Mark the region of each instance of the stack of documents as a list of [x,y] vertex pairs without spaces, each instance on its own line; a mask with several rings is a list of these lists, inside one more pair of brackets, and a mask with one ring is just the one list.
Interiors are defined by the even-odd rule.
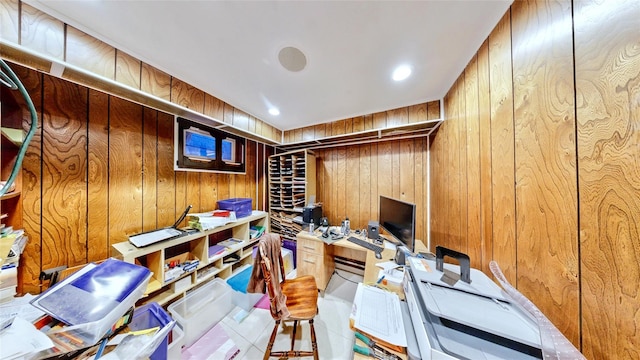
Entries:
[[188,223],[191,228],[197,229],[201,231],[205,231],[234,222],[237,220],[235,214],[235,212],[231,211],[228,217],[213,216],[213,212],[210,212],[191,214],[188,215],[189,219]]
[[407,341],[399,297],[396,293],[388,291],[372,286],[366,285],[359,283],[354,299],[351,316],[354,318],[354,327],[361,332],[366,334],[375,339],[382,344],[390,347],[395,350],[399,347],[407,347]]

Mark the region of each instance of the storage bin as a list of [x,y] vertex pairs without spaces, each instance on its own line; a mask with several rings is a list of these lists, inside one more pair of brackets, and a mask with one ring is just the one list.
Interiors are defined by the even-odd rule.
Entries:
[[[172,323],[173,319],[169,315],[161,306],[154,302],[146,304],[134,310],[133,317],[129,327],[132,331],[138,331],[158,327],[162,328],[166,326],[173,326],[175,322]],[[164,336],[154,340],[153,344],[150,344],[151,348],[155,348],[154,352],[150,355],[150,360],[164,360],[168,359],[168,336]]]
[[168,345],[167,358],[169,360],[180,360],[181,358],[182,348],[184,344],[184,333],[182,329],[178,323],[172,330],[172,334],[171,341]]
[[232,299],[232,289],[224,280],[216,278],[209,281],[200,287],[189,292],[181,299],[168,306],[169,314],[180,324],[184,334],[184,343],[186,347],[190,346],[205,333],[214,326],[232,310],[234,306]]
[[282,247],[288,249],[292,251],[293,257],[293,263],[295,269],[296,267],[297,262],[296,245],[296,241],[289,240],[287,239],[283,239],[283,243]]
[[295,268],[294,264],[293,251],[289,249],[283,247],[281,250],[283,261],[283,266],[285,271],[285,275],[287,275],[291,273],[294,269]]
[[251,311],[254,306],[266,294],[258,293],[247,293],[246,289],[250,278],[253,267],[252,265],[245,265],[238,269],[235,274],[228,278],[227,282],[233,290],[233,304],[248,312]]
[[232,198],[230,199],[221,200],[217,202],[219,209],[233,211],[235,212],[236,218],[240,218],[245,217],[251,215],[252,211],[252,198]]

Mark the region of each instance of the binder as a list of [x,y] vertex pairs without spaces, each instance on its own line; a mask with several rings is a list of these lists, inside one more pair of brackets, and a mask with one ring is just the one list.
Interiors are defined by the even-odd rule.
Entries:
[[146,283],[151,274],[148,268],[111,258],[98,265],[89,264],[66,279],[49,289],[32,300],[31,304],[60,321],[68,325],[75,325],[98,321],[108,316],[113,310],[119,308],[122,302],[127,302],[126,309],[133,305],[137,299],[130,299],[129,296]]

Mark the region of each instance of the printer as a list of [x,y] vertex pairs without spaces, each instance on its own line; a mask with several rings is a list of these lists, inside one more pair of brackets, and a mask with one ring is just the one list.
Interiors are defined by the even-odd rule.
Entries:
[[[403,284],[407,304],[421,359],[542,359],[540,328],[534,317],[517,304],[510,296],[481,271],[470,268],[468,255],[437,246],[435,260],[409,256]],[[443,259],[446,255],[458,259],[460,265],[445,264]]]

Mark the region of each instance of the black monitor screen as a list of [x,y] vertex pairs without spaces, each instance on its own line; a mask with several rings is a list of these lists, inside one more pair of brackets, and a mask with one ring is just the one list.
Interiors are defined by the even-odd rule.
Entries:
[[416,205],[383,196],[380,196],[379,221],[380,226],[405,246],[412,252],[414,251],[415,233],[415,221]]

